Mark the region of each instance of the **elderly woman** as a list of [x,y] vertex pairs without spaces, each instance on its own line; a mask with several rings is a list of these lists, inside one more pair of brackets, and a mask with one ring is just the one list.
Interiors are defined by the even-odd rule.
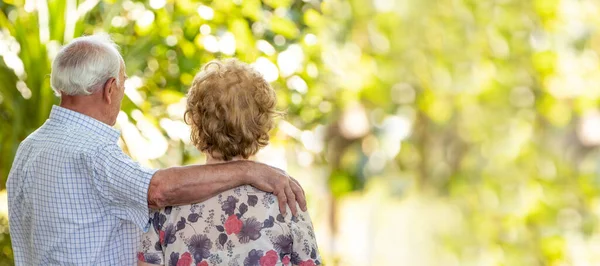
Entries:
[[[247,184],[224,192],[202,203],[166,208],[151,214],[151,228],[142,238],[138,253],[139,265],[258,265],[262,266],[285,265],[321,265],[311,221],[307,212],[300,212],[295,216],[279,214],[278,201],[274,195],[260,191]],[[192,128],[191,139],[193,144],[207,156],[207,164],[216,164],[234,160],[248,159],[269,143],[268,131],[272,128],[276,102],[275,92],[259,73],[246,64],[233,59],[209,62],[196,77],[189,91],[185,118]]]

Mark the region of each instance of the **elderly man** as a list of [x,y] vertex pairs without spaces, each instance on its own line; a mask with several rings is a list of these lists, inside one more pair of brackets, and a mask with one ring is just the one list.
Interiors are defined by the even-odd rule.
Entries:
[[305,209],[304,193],[298,183],[281,171],[262,164],[245,161],[213,165],[177,167],[155,170],[143,168],[124,154],[117,144],[120,133],[112,127],[115,123],[124,93],[125,69],[124,62],[116,46],[107,35],[96,35],[75,39],[58,53],[52,65],[51,86],[61,97],[61,106],[53,106],[49,119],[37,130],[20,144],[7,183],[9,202],[9,220],[16,265],[135,265],[135,250],[141,234],[148,226],[148,209],[202,201],[225,190],[245,184],[250,184],[262,190],[274,193],[279,198],[281,211],[285,215],[285,202],[289,205],[292,213],[296,213],[296,201]]

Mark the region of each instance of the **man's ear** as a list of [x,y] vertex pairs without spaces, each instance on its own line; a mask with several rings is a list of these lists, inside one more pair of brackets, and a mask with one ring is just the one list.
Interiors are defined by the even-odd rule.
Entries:
[[109,104],[111,104],[112,100],[112,94],[116,93],[117,84],[116,83],[116,79],[114,78],[109,78],[104,85],[103,90],[103,100],[107,102]]

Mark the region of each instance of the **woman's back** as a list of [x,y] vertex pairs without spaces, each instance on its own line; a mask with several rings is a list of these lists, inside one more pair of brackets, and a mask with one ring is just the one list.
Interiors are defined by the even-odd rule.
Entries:
[[300,212],[294,218],[290,215],[283,217],[279,212],[277,198],[270,193],[260,191],[250,186],[241,186],[222,193],[202,203],[167,208],[151,213],[151,229],[143,236],[138,259],[150,264],[169,265],[261,265],[321,265],[311,220],[307,212]]
[[[178,266],[199,265],[258,265],[262,266],[283,265],[320,265],[320,260],[309,213],[301,212],[295,217],[279,215],[278,200],[274,195],[257,190],[249,186],[242,186],[224,192],[202,203],[164,209],[151,215],[152,228],[143,236],[138,259],[146,263]],[[248,159],[269,143],[269,132],[274,126],[274,117],[280,113],[275,110],[277,101],[275,91],[259,72],[248,65],[233,58],[222,61],[210,61],[196,76],[189,90],[184,118],[191,128],[190,142],[206,155],[208,164]]]

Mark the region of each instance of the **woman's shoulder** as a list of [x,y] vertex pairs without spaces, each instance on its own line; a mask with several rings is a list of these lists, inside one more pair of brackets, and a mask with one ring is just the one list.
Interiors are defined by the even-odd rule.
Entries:
[[235,214],[242,216],[247,213],[266,215],[276,212],[278,213],[278,202],[276,196],[270,193],[259,190],[249,185],[244,185],[238,187],[232,188],[202,202],[178,206],[171,206],[158,210],[152,210],[150,213],[150,218],[153,225],[158,226],[162,225],[170,221],[173,222],[178,221],[184,218],[189,222],[196,222],[201,218],[226,217]]
[[277,209],[277,199],[273,194],[262,191],[248,185],[244,185],[231,189],[212,198],[210,202],[206,202],[212,206],[216,205],[221,208],[221,211],[227,216],[235,214],[241,216],[247,213],[254,213],[267,214],[271,213],[273,209]]

